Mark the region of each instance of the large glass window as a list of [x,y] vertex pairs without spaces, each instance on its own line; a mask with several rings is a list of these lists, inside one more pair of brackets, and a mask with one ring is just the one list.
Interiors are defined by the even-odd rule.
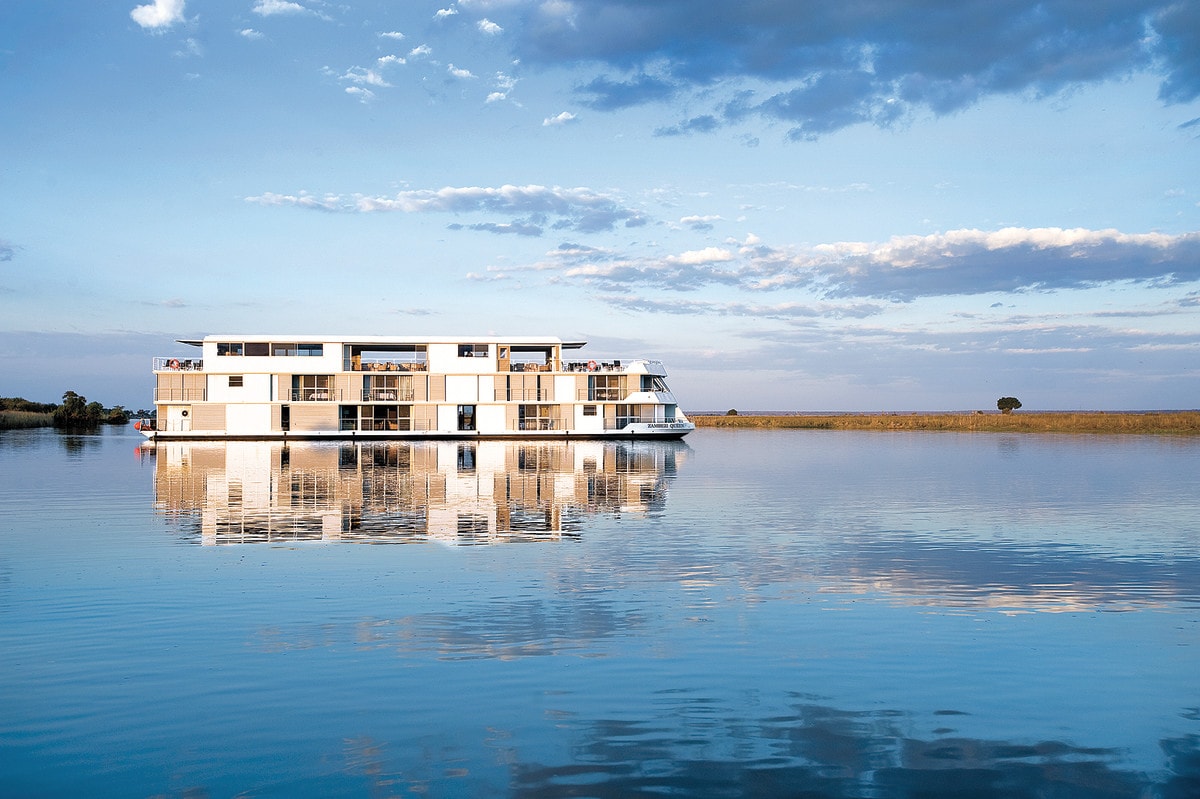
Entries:
[[242,356],[244,344],[240,342],[219,342],[217,345],[217,356]]
[[458,347],[458,357],[488,357],[489,353],[489,346],[486,344],[460,344]]
[[247,342],[244,346],[244,354],[247,356],[269,356],[269,342]]
[[474,431],[476,428],[475,413],[476,406],[472,405],[459,405],[457,409],[458,421],[458,430],[463,431]]
[[292,375],[292,401],[323,401],[332,399],[330,390],[331,378],[327,375]]

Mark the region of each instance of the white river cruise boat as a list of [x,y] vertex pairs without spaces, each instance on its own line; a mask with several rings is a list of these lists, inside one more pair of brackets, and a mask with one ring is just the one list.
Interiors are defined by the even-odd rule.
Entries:
[[663,364],[650,359],[598,361],[576,355],[586,342],[570,342],[551,337],[490,337],[468,338],[388,336],[335,339],[324,336],[214,335],[178,342],[199,349],[198,357],[154,357],[156,420],[139,422],[138,429],[150,439],[359,439],[505,437],[522,438],[680,438],[694,429],[666,384]]

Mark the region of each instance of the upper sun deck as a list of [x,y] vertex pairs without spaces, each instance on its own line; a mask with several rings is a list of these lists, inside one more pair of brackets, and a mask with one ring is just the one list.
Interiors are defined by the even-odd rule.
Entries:
[[213,373],[332,372],[430,372],[450,374],[475,374],[517,372],[597,372],[666,375],[661,362],[646,359],[622,360],[583,359],[573,353],[586,345],[583,341],[565,341],[556,337],[524,337],[370,336],[338,339],[317,335],[220,334],[197,339],[180,339],[179,343],[200,348],[203,358],[161,356],[153,359],[155,372],[200,371]]

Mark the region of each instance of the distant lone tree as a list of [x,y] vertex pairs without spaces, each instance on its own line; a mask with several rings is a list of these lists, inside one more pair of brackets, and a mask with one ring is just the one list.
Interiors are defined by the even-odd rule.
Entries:
[[737,416],[739,412],[735,409],[731,409],[727,411],[726,415],[729,416]]
[[1015,397],[1002,397],[997,400],[997,408],[1004,414],[1009,414],[1023,406],[1020,400]]

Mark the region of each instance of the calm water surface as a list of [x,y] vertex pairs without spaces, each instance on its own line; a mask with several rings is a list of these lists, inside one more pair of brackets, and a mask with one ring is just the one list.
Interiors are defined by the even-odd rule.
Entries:
[[291,445],[236,442],[139,448],[140,437],[126,429],[68,437],[49,430],[0,432],[0,796],[299,796],[1126,797],[1176,799],[1200,794],[1200,440],[1179,438],[804,431],[698,431],[684,443]]

